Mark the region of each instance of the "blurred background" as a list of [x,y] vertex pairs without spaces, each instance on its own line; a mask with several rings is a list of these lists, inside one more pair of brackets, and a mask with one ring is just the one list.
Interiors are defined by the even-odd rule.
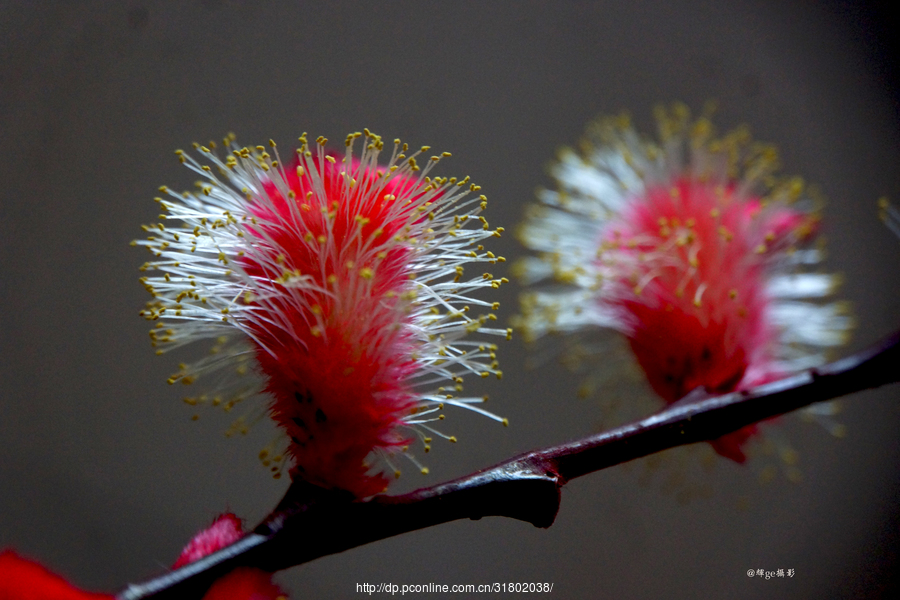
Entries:
[[[224,510],[235,511],[252,527],[275,505],[288,484],[271,479],[255,457],[272,433],[265,423],[241,439],[224,439],[231,417],[207,411],[194,423],[179,390],[164,383],[179,361],[205,351],[199,347],[157,358],[148,344],[147,325],[138,315],[148,296],[136,279],[146,254],[127,245],[159,212],[152,198],[161,184],[187,190],[195,179],[175,159],[173,150],[235,132],[243,145],[275,140],[288,148],[303,131],[337,140],[361,128],[454,154],[440,165],[440,175],[473,177],[490,199],[487,218],[511,233],[559,147],[577,143],[587,122],[599,114],[630,110],[639,127],[650,134],[652,106],[680,99],[698,111],[708,98],[719,101],[715,122],[722,131],[746,122],[757,138],[780,146],[785,174],[801,174],[828,198],[824,222],[830,250],[826,269],[844,273],[843,297],[854,302],[859,324],[847,352],[866,346],[900,326],[900,244],[877,219],[876,198],[900,193],[900,122],[894,40],[895,24],[882,4],[732,0],[603,2],[279,2],[221,0],[0,3],[0,514],[0,548],[11,546],[88,589],[112,591],[165,570],[191,536]],[[799,452],[800,483],[779,476],[762,486],[757,463],[741,467],[719,460],[709,478],[713,494],[684,504],[640,476],[641,465],[611,469],[566,485],[558,520],[548,531],[498,518],[453,523],[365,546],[286,571],[277,578],[297,598],[354,598],[358,582],[435,583],[553,582],[555,598],[878,598],[896,589],[900,528],[900,386],[846,398],[843,440],[797,418],[784,419],[779,431]],[[461,443],[436,446],[428,458],[431,475],[404,477],[394,492],[440,483],[524,451],[592,433],[599,418],[597,401],[576,398],[577,379],[557,365],[525,369],[526,348],[516,339],[500,346],[504,381],[472,382],[468,390],[491,394],[491,409],[510,419],[509,429],[470,414],[448,413],[447,428]],[[518,289],[514,283],[500,289],[501,320],[514,314]],[[747,578],[747,569],[795,569],[794,578]],[[524,252],[508,234],[490,247],[510,259]]]

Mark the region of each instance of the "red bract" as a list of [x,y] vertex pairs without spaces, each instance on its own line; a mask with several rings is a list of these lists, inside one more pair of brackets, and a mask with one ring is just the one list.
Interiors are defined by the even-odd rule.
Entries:
[[[272,574],[255,568],[241,567],[218,579],[204,596],[202,600],[287,600],[286,594],[271,581]],[[187,544],[172,568],[179,568],[227,547],[243,537],[242,521],[234,514],[226,513],[217,518],[210,527],[200,532]]]
[[242,524],[239,518],[231,513],[226,513],[217,518],[210,527],[198,533],[185,547],[172,567],[176,569],[196,561],[238,541],[243,535]]

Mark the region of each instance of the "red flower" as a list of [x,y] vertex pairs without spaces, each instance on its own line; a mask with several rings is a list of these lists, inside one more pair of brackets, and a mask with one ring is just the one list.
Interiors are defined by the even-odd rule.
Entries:
[[38,563],[20,557],[13,550],[5,550],[0,553],[0,600],[112,600],[113,596],[82,591],[72,586],[61,577],[52,573]]
[[[255,568],[241,567],[218,579],[204,596],[202,600],[287,600],[286,594],[271,581],[272,574]],[[217,518],[210,527],[198,533],[185,547],[173,567],[177,569],[218,551],[238,541],[243,535],[242,522],[237,516],[231,513],[226,513]]]
[[200,532],[186,545],[181,554],[174,564],[172,569],[177,569],[209,555],[230,545],[237,541],[243,536],[242,523],[238,517],[230,512],[218,517],[210,527]]
[[[81,591],[37,563],[21,558],[11,550],[0,551],[0,600],[113,600],[115,596]],[[253,568],[241,567],[218,579],[204,596],[202,600],[287,600],[286,594],[271,581],[271,573]],[[243,534],[240,520],[233,514],[228,513],[217,518],[211,526],[197,534],[185,547],[173,568],[179,568],[215,552],[239,540]]]
[[[851,323],[840,304],[821,301],[833,291],[838,278],[809,269],[819,261],[819,251],[811,246],[818,229],[818,217],[798,178],[777,181],[772,174],[777,164],[775,149],[753,142],[743,128],[716,139],[707,118],[691,121],[685,106],[657,113],[661,142],[641,138],[625,119],[605,119],[590,127],[581,157],[567,150],[552,170],[560,190],[541,192],[542,205],[534,208],[519,233],[524,244],[541,253],[517,267],[527,283],[552,275],[559,285],[524,295],[521,322],[527,337],[538,338],[548,332],[616,331],[623,334],[649,385],[664,403],[674,403],[701,386],[711,393],[725,393],[761,384],[825,362],[824,349],[845,343]],[[712,442],[716,452],[737,462],[745,461],[744,444],[757,431],[754,425]],[[608,364],[622,361],[618,352],[597,353]],[[584,342],[583,354],[613,342]]]
[[[467,408],[505,422],[476,406],[483,398],[458,396],[465,374],[500,375],[493,344],[461,339],[476,332],[508,336],[508,330],[484,327],[495,315],[469,313],[470,307],[498,308],[498,304],[468,296],[478,288],[497,288],[503,280],[487,273],[463,279],[463,264],[503,262],[477,242],[498,235],[479,214],[486,206],[485,196],[468,197],[479,188],[468,181],[426,175],[447,152],[418,166],[417,155],[397,140],[388,164],[377,164],[383,141],[366,130],[361,154],[354,156],[353,143],[364,134],[348,135],[345,154],[326,152],[324,137],[311,147],[304,136],[296,156],[286,165],[260,145],[255,151],[235,146],[223,160],[206,147],[200,147],[210,164],[201,164],[180,151],[180,159],[206,179],[197,195],[171,193],[161,201],[167,223],[144,227],[154,235],[141,242],[155,257],[143,268],[163,271],[163,275],[143,279],[155,299],[142,314],[158,323],[150,335],[159,352],[202,338],[218,338],[213,356],[182,368],[169,382],[189,383],[216,370],[225,374],[212,393],[186,398],[189,404],[207,403],[227,409],[261,391],[271,397],[268,412],[280,426],[285,439],[264,449],[259,458],[278,477],[290,459],[294,475],[321,486],[348,490],[361,498],[385,491],[388,481],[385,473],[400,475],[390,456],[403,452],[421,471],[428,472],[407,451],[417,437],[427,453],[434,435],[456,441],[433,427],[446,404]],[[245,421],[239,418],[234,431],[246,431]]]

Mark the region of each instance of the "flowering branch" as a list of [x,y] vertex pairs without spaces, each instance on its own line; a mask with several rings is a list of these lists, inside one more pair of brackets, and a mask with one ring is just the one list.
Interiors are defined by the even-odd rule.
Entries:
[[252,566],[272,572],[392,536],[464,518],[476,520],[486,516],[505,516],[546,528],[553,524],[560,504],[560,490],[568,480],[680,445],[716,439],[740,428],[818,402],[900,381],[900,330],[888,338],[852,356],[800,374],[740,392],[711,397],[699,390],[645,419],[572,442],[524,454],[459,479],[399,496],[376,496],[365,502],[355,501],[348,492],[323,489],[299,480],[293,483],[276,509],[251,533],[233,545],[185,567],[140,584],[131,585],[117,597],[121,599],[200,597],[216,578],[239,566]]

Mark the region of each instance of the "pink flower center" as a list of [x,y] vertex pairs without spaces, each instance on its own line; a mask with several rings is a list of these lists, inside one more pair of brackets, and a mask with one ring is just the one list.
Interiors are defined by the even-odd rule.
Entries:
[[[667,186],[651,187],[625,210],[623,216],[609,227],[598,259],[603,271],[611,273],[617,289],[616,303],[627,326],[630,345],[651,386],[667,404],[675,402],[701,385],[712,393],[725,393],[777,378],[770,349],[776,339],[767,318],[766,261],[776,249],[784,249],[803,227],[811,226],[808,216],[790,209],[764,210],[760,198],[743,196],[732,186],[724,187],[684,177]],[[741,463],[745,459],[741,446],[756,430],[752,426],[713,443],[718,452]]]
[[[308,172],[298,177],[296,167],[287,170],[287,182],[291,192],[286,199],[272,184],[266,187],[273,209],[255,209],[255,234],[277,251],[254,250],[243,259],[247,273],[282,283],[283,292],[272,297],[247,300],[263,309],[265,317],[252,320],[252,335],[257,345],[257,360],[268,381],[266,391],[275,398],[271,414],[292,439],[289,448],[300,476],[315,483],[347,489],[361,497],[384,491],[386,480],[382,475],[368,476],[363,460],[374,449],[408,444],[395,429],[416,403],[405,382],[415,368],[412,341],[401,326],[406,321],[409,249],[395,238],[406,235],[406,227],[418,218],[405,204],[414,181],[397,176],[381,187],[378,174],[359,167],[356,161],[349,169],[338,160],[316,165],[322,181],[317,184]],[[344,169],[357,179],[351,186]]]

